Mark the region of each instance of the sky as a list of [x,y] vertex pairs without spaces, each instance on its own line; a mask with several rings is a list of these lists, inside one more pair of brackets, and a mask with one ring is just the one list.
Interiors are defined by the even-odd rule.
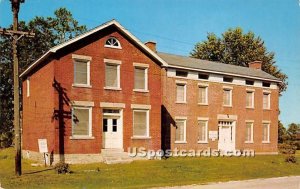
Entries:
[[[54,11],[60,7],[65,7],[71,11],[74,17],[81,24],[85,25],[90,29],[110,20],[115,19],[143,42],[151,40],[157,42],[157,47],[158,51],[184,55],[189,55],[196,43],[206,39],[207,33],[212,32],[218,35],[218,36],[229,28],[242,27],[245,32],[252,31],[263,39],[268,50],[275,52],[275,59],[279,68],[288,75],[288,89],[280,98],[280,120],[286,125],[293,122],[300,123],[300,14],[300,0],[108,0],[25,0],[25,3],[21,5],[19,20],[29,21],[36,16],[53,16]],[[12,18],[10,0],[0,0],[0,26],[4,28],[8,26],[12,23]]]

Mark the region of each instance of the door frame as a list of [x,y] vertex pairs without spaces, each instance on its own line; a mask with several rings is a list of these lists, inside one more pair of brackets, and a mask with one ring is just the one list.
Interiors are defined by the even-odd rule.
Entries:
[[[102,140],[101,149],[124,149],[123,138],[123,109],[119,108],[114,108],[104,107],[106,108],[102,108],[102,113],[101,126]],[[105,148],[105,141],[103,129],[103,120],[106,118],[117,118],[119,119],[118,124],[118,131],[120,131],[120,140],[119,138],[120,146],[122,147],[118,148]],[[104,113],[103,111],[104,109],[111,110],[119,110],[119,113]]]
[[[219,137],[217,138],[219,138],[218,143],[218,150],[229,151],[235,151],[236,149],[236,120],[218,120],[218,133]],[[223,126],[226,127],[232,128],[231,129],[231,137],[232,135],[231,146],[230,145],[229,149],[220,149],[221,145],[222,147],[220,140],[220,134],[223,133],[219,131],[221,130]],[[221,122],[232,122],[232,124],[230,125],[223,125],[219,123]]]

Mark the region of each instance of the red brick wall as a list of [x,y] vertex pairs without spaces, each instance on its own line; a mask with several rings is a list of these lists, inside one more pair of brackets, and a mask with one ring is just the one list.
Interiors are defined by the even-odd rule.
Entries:
[[54,129],[53,110],[54,112],[54,91],[52,85],[53,80],[54,76],[54,64],[55,63],[51,62],[46,65],[37,71],[33,75],[29,75],[30,79],[30,95],[31,96],[27,97],[27,85],[26,78],[24,78],[23,85],[23,109],[22,140],[23,150],[38,151],[38,139],[47,139],[48,143],[48,148],[50,152],[54,149],[55,134]]
[[[198,134],[197,117],[205,117],[209,118],[208,125],[208,130],[218,131],[218,122],[217,115],[222,114],[237,115],[236,132],[236,149],[253,149],[257,152],[277,152],[277,139],[278,117],[278,89],[266,89],[271,91],[271,110],[263,110],[262,106],[263,92],[263,88],[229,84],[225,84],[212,82],[208,82],[208,106],[202,105],[198,105],[198,83],[206,83],[201,81],[173,78],[175,77],[167,77],[163,83],[164,89],[164,94],[163,103],[169,115],[169,119],[166,118],[167,115],[163,115],[163,129],[170,133],[170,143],[165,145],[170,145],[172,149],[176,148],[193,149],[206,149],[209,147],[213,149],[218,149],[218,140],[214,141],[208,139],[208,144],[198,144]],[[175,122],[175,116],[182,116],[187,117],[187,121],[186,126],[187,130],[186,134],[187,144],[175,144],[175,127],[170,126],[173,120]],[[176,84],[175,80],[182,80],[187,81],[187,104],[179,104],[175,103],[176,99]],[[253,130],[254,134],[254,144],[245,144],[245,134],[246,120],[254,120]],[[233,87],[232,94],[232,107],[223,107],[223,86],[229,86]],[[270,144],[262,144],[262,124],[263,120],[271,121],[270,128]],[[255,100],[254,109],[246,109],[246,89],[251,88],[255,89]],[[164,137],[168,137],[167,133]],[[161,139],[164,141],[169,139]]]

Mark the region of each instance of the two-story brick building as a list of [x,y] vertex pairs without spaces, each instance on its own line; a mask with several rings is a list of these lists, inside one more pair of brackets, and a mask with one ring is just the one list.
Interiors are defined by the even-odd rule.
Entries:
[[[33,158],[40,158],[38,139],[47,139],[48,150],[53,162],[63,157],[67,162],[80,162],[103,161],[103,155],[112,150],[119,153],[126,152],[128,147],[144,147],[151,150],[182,148],[200,149],[209,147],[224,150],[229,150],[249,148],[265,153],[277,153],[278,91],[278,85],[280,81],[260,69],[262,63],[256,62],[248,65],[256,68],[248,68],[216,63],[185,57],[156,52],[156,46],[155,42],[142,43],[114,19],[77,37],[52,48],[22,73],[23,83],[23,143],[24,157]],[[209,138],[214,134],[218,134],[216,139]]]

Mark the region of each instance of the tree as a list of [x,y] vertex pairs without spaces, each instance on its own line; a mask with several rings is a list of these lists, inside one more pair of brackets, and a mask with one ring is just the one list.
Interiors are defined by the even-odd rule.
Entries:
[[282,144],[283,143],[287,141],[289,137],[288,137],[286,128],[285,128],[281,122],[279,120],[278,123],[278,143]]
[[242,29],[238,27],[238,28],[228,30],[222,34],[222,37],[217,37],[217,35],[213,33],[208,33],[207,40],[197,43],[191,53],[190,52],[191,57],[223,63],[247,67],[249,62],[259,60],[263,62],[262,66],[262,70],[274,76],[282,81],[282,83],[280,86],[280,93],[286,90],[288,85],[287,80],[287,75],[285,74],[276,66],[275,55],[273,52],[268,52],[264,44],[264,42],[260,37],[256,37],[253,32],[243,33]]
[[[77,24],[79,23],[72,17],[71,12],[64,8],[61,8],[55,11],[55,17],[36,17],[27,23],[23,21],[19,21],[19,30],[26,31],[33,31],[35,34],[35,38],[27,39],[29,38],[23,38],[18,41],[18,52],[20,68],[20,72],[37,59],[53,46],[65,41],[86,31],[86,26]],[[12,136],[13,132],[13,88],[12,77],[13,79],[12,70],[12,54],[11,39],[6,36],[0,36],[0,56],[1,54],[0,63],[0,148],[6,147],[11,145],[13,140]]]

